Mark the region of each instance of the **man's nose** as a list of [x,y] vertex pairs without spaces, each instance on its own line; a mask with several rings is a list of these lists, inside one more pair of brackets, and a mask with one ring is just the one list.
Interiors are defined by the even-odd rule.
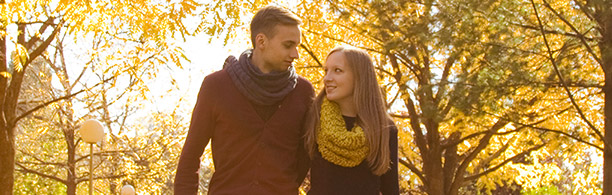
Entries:
[[298,53],[297,48],[294,48],[291,53],[290,56],[292,59],[298,59],[299,57],[299,51]]

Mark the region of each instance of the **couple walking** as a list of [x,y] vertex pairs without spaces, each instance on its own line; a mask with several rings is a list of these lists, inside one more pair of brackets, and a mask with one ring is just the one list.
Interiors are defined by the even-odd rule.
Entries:
[[257,12],[251,22],[251,40],[254,48],[247,50],[238,57],[229,56],[226,60],[223,69],[207,76],[203,81],[193,113],[187,137],[181,153],[175,179],[174,194],[196,194],[199,186],[198,170],[200,166],[200,159],[207,144],[211,142],[215,171],[208,187],[209,194],[298,194],[299,187],[310,170],[310,189],[307,194],[399,194],[398,180],[397,129],[386,112],[384,99],[377,81],[372,60],[366,52],[355,48],[337,47],[328,53],[325,63],[324,89],[315,97],[311,83],[296,73],[291,63],[299,57],[297,49],[300,43],[300,19],[285,9],[275,6],[267,6]]

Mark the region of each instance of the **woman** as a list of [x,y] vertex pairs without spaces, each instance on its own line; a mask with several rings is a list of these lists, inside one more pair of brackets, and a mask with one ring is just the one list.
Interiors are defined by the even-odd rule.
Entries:
[[386,112],[385,105],[376,77],[372,60],[365,51],[354,48],[337,47],[328,54],[325,66],[324,88],[315,99],[306,122],[305,146],[311,158],[311,168],[310,175],[311,187],[308,194],[314,195],[323,194],[327,195],[346,194],[399,194],[398,180],[397,129]]

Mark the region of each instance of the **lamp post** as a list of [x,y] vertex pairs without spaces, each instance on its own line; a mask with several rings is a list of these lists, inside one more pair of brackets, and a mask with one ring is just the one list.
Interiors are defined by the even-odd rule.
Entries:
[[89,170],[90,172],[89,191],[89,195],[93,194],[93,145],[98,142],[101,141],[105,134],[104,129],[102,125],[99,121],[92,119],[83,122],[80,127],[79,132],[81,136],[82,139],[86,142],[90,144],[90,166]]
[[132,185],[126,184],[128,185],[125,185],[121,188],[120,193],[122,195],[135,195],[135,190]]

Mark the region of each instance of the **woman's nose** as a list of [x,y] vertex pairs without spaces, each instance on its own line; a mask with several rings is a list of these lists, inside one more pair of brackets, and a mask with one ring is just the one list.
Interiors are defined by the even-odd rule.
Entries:
[[323,79],[324,82],[329,82],[333,79],[330,78],[332,77],[328,75],[330,74],[326,74]]

